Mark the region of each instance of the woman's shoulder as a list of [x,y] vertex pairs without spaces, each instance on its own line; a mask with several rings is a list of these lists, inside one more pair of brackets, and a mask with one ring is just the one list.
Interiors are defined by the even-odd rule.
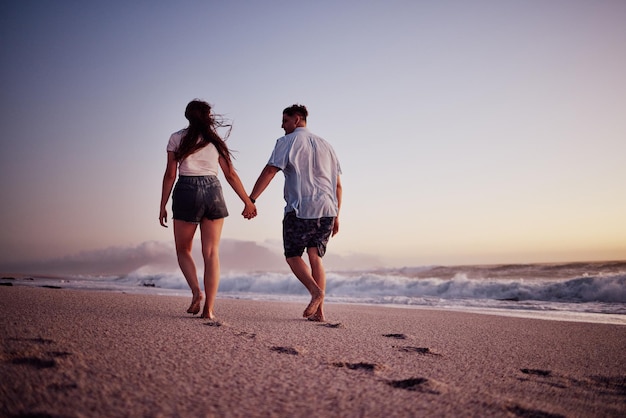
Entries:
[[187,129],[185,128],[171,134],[168,143],[168,148],[167,146],[168,151],[172,151],[176,149],[179,145]]

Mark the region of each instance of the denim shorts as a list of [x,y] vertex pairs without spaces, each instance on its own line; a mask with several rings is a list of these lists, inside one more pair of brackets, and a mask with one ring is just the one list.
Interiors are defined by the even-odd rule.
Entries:
[[286,258],[301,256],[306,248],[317,248],[320,258],[325,255],[327,245],[333,229],[335,217],[324,217],[317,219],[301,219],[296,217],[295,210],[285,214],[283,221],[283,234],[284,254]]
[[174,188],[172,198],[172,203],[173,219],[189,222],[198,223],[204,218],[211,220],[223,218],[229,216],[219,180],[216,176],[210,175],[208,176],[179,176],[178,180]]

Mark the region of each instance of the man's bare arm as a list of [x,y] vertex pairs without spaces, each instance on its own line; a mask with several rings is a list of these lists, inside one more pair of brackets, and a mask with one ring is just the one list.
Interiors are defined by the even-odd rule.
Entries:
[[275,175],[280,169],[277,167],[269,165],[266,165],[259,176],[256,182],[250,195],[250,199],[256,200],[260,196],[270,183],[273,179]]

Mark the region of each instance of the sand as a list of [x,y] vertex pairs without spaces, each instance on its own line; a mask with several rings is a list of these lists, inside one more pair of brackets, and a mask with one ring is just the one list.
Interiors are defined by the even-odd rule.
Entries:
[[13,286],[0,288],[1,359],[0,366],[0,415],[4,417],[455,417],[622,417],[626,415],[626,326],[538,320],[436,310],[391,308],[326,303],[327,323],[313,323],[300,317],[305,304],[219,299],[216,305],[217,322],[185,314],[190,298]]

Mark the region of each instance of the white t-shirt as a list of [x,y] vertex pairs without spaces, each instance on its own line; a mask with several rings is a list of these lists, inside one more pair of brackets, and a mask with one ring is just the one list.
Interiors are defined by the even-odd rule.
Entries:
[[[217,175],[219,168],[219,154],[216,148],[212,143],[208,145],[187,156],[187,157],[178,163],[179,174],[185,176],[196,176]],[[171,135],[167,147],[167,152],[175,152],[178,148],[183,137],[188,129],[183,129]]]
[[341,173],[340,165],[336,155],[331,145],[323,139],[313,134],[307,128],[299,127],[292,133],[278,139],[267,164],[282,169],[285,176],[284,197],[286,202],[285,213],[295,210],[297,218],[306,219],[317,219],[323,217],[335,217],[338,213],[337,186],[337,178]]

